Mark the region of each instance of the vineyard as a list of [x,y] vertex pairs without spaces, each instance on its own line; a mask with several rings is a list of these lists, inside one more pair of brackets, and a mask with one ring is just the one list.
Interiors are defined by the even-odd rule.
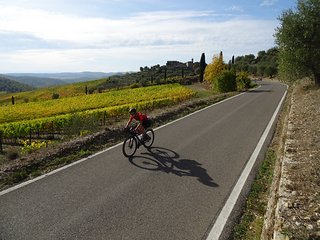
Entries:
[[84,132],[89,132],[101,125],[106,125],[108,119],[117,117],[127,115],[130,107],[136,107],[142,111],[148,111],[153,109],[171,105],[188,99],[195,95],[193,91],[178,84],[169,84],[140,88],[116,90],[112,90],[104,93],[85,95],[49,100],[0,106],[0,144],[6,144],[17,145],[21,144],[21,140],[27,139],[30,145],[33,140],[40,139],[51,139],[56,136],[60,136],[68,134],[81,134]]

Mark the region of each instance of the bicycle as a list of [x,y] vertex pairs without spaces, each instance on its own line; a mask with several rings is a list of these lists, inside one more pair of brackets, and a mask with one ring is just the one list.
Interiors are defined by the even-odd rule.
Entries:
[[135,153],[137,149],[138,148],[142,145],[146,148],[150,148],[152,145],[154,141],[154,133],[153,129],[149,128],[145,131],[146,137],[146,139],[142,139],[142,134],[141,136],[136,132],[134,127],[129,127],[131,128],[127,129],[129,136],[127,137],[126,138],[123,143],[122,149],[124,156],[128,157],[132,157]]

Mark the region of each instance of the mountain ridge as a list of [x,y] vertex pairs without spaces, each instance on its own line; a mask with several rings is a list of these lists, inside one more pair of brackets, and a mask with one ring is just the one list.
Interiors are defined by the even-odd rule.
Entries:
[[121,75],[125,73],[119,72],[96,72],[84,71],[82,72],[68,72],[46,73],[10,73],[0,74],[4,78],[18,82],[27,85],[31,86],[34,88],[48,87],[52,86],[61,85],[72,83],[81,82],[103,78],[109,77],[115,75]]
[[25,84],[21,83],[21,82],[10,79],[5,77],[6,76],[0,75],[0,92],[10,92],[14,93],[15,92],[30,91],[34,89],[32,86]]

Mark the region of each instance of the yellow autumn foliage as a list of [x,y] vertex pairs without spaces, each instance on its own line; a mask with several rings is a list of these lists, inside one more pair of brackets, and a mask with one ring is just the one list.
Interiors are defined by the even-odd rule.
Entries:
[[206,67],[204,75],[204,79],[210,83],[213,84],[217,76],[227,69],[227,65],[223,62],[223,58],[222,51],[218,57],[218,55],[214,55],[212,62],[206,66]]

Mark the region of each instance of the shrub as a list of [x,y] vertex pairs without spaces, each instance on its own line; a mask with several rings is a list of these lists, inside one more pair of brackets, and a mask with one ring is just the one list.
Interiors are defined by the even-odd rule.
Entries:
[[89,88],[88,91],[89,94],[93,94],[95,90],[95,88]]
[[238,90],[241,90],[250,88],[251,81],[249,77],[248,78],[248,73],[246,72],[241,71],[237,76],[236,79]]
[[13,172],[15,173],[10,174],[6,181],[7,185],[8,184],[18,183],[27,178],[28,178],[28,172],[27,174],[26,170],[20,170],[17,172]]
[[30,145],[29,140],[24,140],[26,141],[22,141],[23,145],[22,150],[21,148],[22,153],[27,154],[25,153],[30,153],[34,151],[47,146],[47,143],[45,141],[35,140],[37,141],[32,141]]
[[57,93],[53,93],[52,95],[52,99],[57,99],[61,96]]
[[236,91],[237,89],[236,75],[235,74],[233,71],[225,70],[217,77],[215,81],[215,85],[216,89],[220,92],[227,92]]
[[8,149],[5,154],[8,160],[14,160],[18,158],[19,156],[19,154],[17,150],[13,148],[8,148]]
[[139,88],[140,87],[139,83],[134,83],[130,85],[130,88],[133,88],[131,89],[135,88]]

